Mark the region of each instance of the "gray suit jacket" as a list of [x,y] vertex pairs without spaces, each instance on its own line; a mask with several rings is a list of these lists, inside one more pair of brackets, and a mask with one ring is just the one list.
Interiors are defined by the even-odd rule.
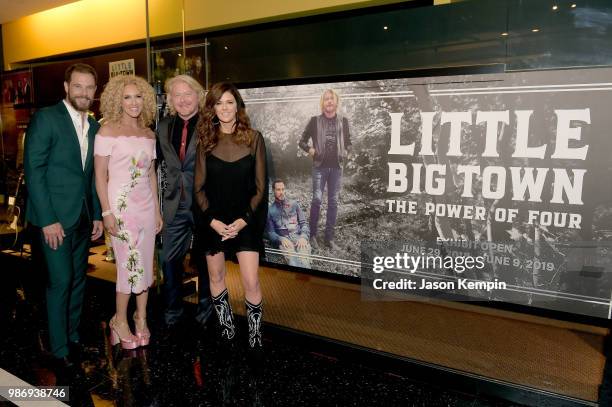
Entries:
[[[185,206],[191,208],[193,197],[193,178],[194,174],[197,142],[197,135],[193,133],[187,147],[185,159],[183,163],[179,160],[178,154],[172,144],[172,138],[173,126],[178,125],[182,125],[182,120],[174,116],[168,116],[159,123],[157,136],[158,152],[158,161],[161,157],[165,162],[166,166],[166,176],[167,186],[163,193],[163,219],[165,224],[171,224],[176,214],[182,196]],[[181,188],[185,188],[182,194]]]

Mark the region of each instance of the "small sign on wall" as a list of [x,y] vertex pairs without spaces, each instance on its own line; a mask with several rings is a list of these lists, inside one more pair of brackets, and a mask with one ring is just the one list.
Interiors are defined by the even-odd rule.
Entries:
[[124,60],[109,62],[109,77],[112,78],[119,75],[135,75],[135,66],[134,59],[128,59]]

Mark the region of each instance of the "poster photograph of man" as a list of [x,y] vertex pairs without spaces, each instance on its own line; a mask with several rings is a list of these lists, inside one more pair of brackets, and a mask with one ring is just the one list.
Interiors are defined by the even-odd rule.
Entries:
[[[403,242],[467,241],[507,242],[515,247],[507,260],[488,254],[487,268],[469,277],[479,281],[504,281],[509,288],[503,292],[488,293],[486,298],[528,304],[541,300],[542,306],[601,315],[612,285],[605,257],[590,253],[608,245],[612,228],[612,198],[610,188],[602,188],[596,181],[611,178],[610,138],[606,136],[611,118],[604,107],[611,103],[610,85],[612,70],[601,68],[584,75],[580,70],[387,79],[253,88],[243,90],[248,111],[255,127],[264,133],[271,154],[270,183],[282,179],[283,194],[270,190],[267,250],[269,262],[356,277],[361,276],[361,247],[363,241],[375,241],[401,248]],[[581,271],[586,262],[595,271],[587,279]],[[442,277],[457,278],[454,270],[445,270]],[[580,248],[580,242],[588,242],[590,248]]]

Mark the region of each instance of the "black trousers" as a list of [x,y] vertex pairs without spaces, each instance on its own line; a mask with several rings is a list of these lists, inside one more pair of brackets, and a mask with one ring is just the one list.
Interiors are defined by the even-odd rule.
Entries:
[[[184,260],[190,246],[195,227],[194,216],[191,208],[184,207],[181,201],[177,210],[175,217],[171,223],[164,226],[161,259],[164,276],[164,283],[163,290],[166,308],[164,317],[167,324],[171,325],[178,322],[183,313],[183,302],[182,285],[184,273]],[[210,295],[209,277],[203,251],[199,244],[196,232],[192,254],[199,275],[198,282],[199,299],[196,319],[202,324],[207,321],[212,312],[212,306]]]

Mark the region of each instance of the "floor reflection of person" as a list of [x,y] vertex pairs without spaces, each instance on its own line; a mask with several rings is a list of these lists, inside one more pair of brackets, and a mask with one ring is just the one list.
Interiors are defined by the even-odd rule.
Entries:
[[210,279],[210,287],[213,303],[222,330],[221,335],[229,340],[235,336],[235,327],[225,282],[225,258],[237,256],[245,295],[249,335],[249,347],[261,349],[262,295],[258,273],[260,253],[263,253],[263,234],[266,220],[267,204],[266,148],[261,134],[252,129],[240,94],[234,85],[227,83],[219,83],[212,86],[206,97],[205,105],[197,128],[199,139],[194,188],[196,200],[203,212],[202,235]]
[[321,114],[311,118],[305,129],[299,142],[299,146],[313,159],[312,177],[313,185],[313,196],[310,211],[310,240],[312,248],[316,250],[320,247],[317,239],[318,225],[323,192],[327,186],[328,195],[326,225],[324,239],[325,246],[335,251],[339,249],[334,241],[338,207],[338,199],[341,188],[342,170],[343,161],[347,158],[351,145],[349,124],[347,119],[337,114],[339,102],[338,94],[333,89],[328,89],[322,94],[320,102]]
[[[157,177],[153,163],[156,157],[156,135],[147,127],[153,122],[156,112],[155,94],[152,88],[144,79],[129,75],[119,75],[110,80],[101,96],[101,111],[105,120],[95,141],[95,161],[96,187],[103,212],[104,228],[110,232],[117,272],[116,287],[116,311],[110,322],[112,344],[120,344],[126,350],[149,344],[150,334],[146,323],[148,290],[153,283],[153,255],[155,236],[161,229],[162,222],[157,195]],[[127,321],[127,308],[132,293],[136,295],[136,310],[134,317],[136,335],[132,334]]]
[[155,406],[164,405],[159,398],[159,393],[152,380],[153,373],[151,370],[148,359],[147,349],[140,349],[115,355],[111,359],[112,363],[109,366],[109,376],[111,379],[112,387],[116,392],[117,397],[116,401],[116,405],[123,406]]
[[106,249],[105,256],[105,261],[110,262],[114,262],[114,256],[111,238],[111,236],[109,232],[105,230],[104,235],[105,245]]
[[[196,158],[197,137],[194,133],[199,117],[198,111],[204,106],[205,92],[201,85],[192,77],[185,75],[179,75],[167,80],[165,86],[171,115],[163,119],[158,126],[158,150],[166,165],[166,187],[163,193],[163,214],[165,226],[163,232],[161,260],[164,277],[164,289],[165,306],[164,319],[168,327],[175,327],[183,313],[183,304],[182,285],[184,273],[184,261],[191,244],[195,223],[193,205],[193,181]],[[203,327],[213,311],[210,298],[209,279],[203,255],[198,247],[199,238],[195,236],[192,254],[198,273],[198,307],[196,313],[196,320]]]
[[28,197],[26,217],[31,224],[36,225],[48,271],[48,282],[46,292],[50,350],[55,359],[56,372],[69,378],[78,368],[78,357],[80,345],[79,329],[85,286],[90,241],[99,239],[103,231],[101,219],[100,203],[95,192],[93,157],[94,138],[98,128],[97,122],[87,114],[94,99],[97,77],[96,71],[87,64],[74,64],[67,68],[64,81],[65,99],[56,105],[42,109],[35,113],[29,125],[25,142],[24,165]]
[[311,248],[309,242],[309,228],[305,217],[302,210],[297,201],[287,199],[285,193],[285,184],[283,180],[275,180],[272,185],[275,201],[269,206],[266,233],[272,244],[282,251],[287,263],[292,266],[307,268],[311,268],[309,256],[311,252]]

